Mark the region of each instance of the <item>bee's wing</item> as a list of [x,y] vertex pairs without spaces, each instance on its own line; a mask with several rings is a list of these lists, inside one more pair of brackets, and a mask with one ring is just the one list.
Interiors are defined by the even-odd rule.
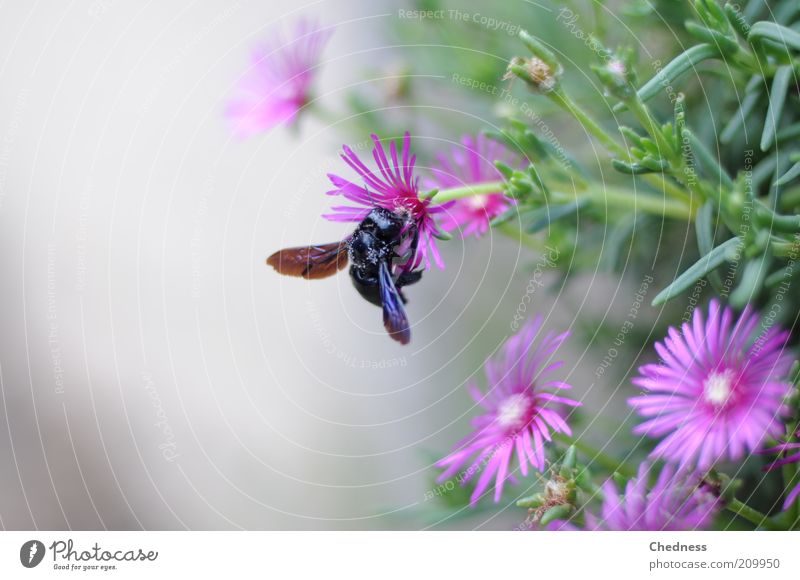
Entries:
[[389,268],[388,262],[382,261],[379,267],[379,277],[380,293],[383,312],[383,319],[384,325],[391,338],[403,344],[407,344],[410,340],[411,335],[410,328],[406,313],[399,293],[393,281]]
[[318,279],[328,277],[336,273],[347,265],[348,260],[347,245],[346,241],[336,242],[335,243],[302,247],[289,248],[278,251],[267,258],[266,263],[283,275],[302,277],[308,279]]

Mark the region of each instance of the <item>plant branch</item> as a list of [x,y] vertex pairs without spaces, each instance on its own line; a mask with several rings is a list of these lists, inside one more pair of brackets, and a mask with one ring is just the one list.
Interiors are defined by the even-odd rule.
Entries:
[[571,436],[561,433],[553,433],[554,439],[568,445],[572,445],[587,457],[591,462],[595,462],[612,473],[616,472],[626,477],[630,478],[636,476],[636,470],[627,465],[626,462],[613,457],[587,443],[582,439]]
[[435,204],[439,204],[458,199],[480,195],[502,193],[504,190],[504,181],[493,181],[489,182],[470,185],[462,187],[443,190],[438,192],[431,198],[431,202]]
[[785,530],[786,528],[780,525],[761,512],[734,498],[725,504],[725,508],[730,511],[749,521],[757,526],[771,530]]
[[591,117],[560,88],[558,88],[547,94],[551,100],[573,116],[587,131],[601,142],[608,151],[618,156],[629,159],[626,150]]

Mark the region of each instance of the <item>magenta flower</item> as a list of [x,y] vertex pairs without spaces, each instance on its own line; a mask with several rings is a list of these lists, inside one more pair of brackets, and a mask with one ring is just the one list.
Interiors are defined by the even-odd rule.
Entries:
[[785,350],[788,333],[772,327],[755,338],[754,332],[759,324],[759,317],[748,307],[735,322],[731,308],[722,308],[716,300],[711,300],[707,322],[699,309],[695,309],[692,324],[684,323],[680,333],[672,327],[663,343],[657,342],[655,347],[662,360],[662,364],[648,364],[639,369],[641,375],[632,381],[644,390],[644,394],[629,399],[629,404],[646,420],[634,429],[634,433],[662,439],[650,455],[682,464],[694,464],[702,470],[727,457],[734,461],[759,448],[767,437],[778,438],[783,431],[780,416],[789,412],[783,401],[792,388],[786,378],[793,361]]
[[[718,499],[711,491],[703,487],[699,481],[694,481],[684,473],[677,473],[668,465],[662,469],[654,486],[648,491],[649,464],[643,463],[639,468],[637,477],[628,481],[621,497],[613,480],[606,481],[602,487],[603,501],[600,518],[589,512],[585,513],[586,530],[633,531],[684,531],[704,529],[710,525],[719,508]],[[547,529],[575,530],[574,526],[566,522],[554,522]]]
[[363,179],[363,187],[331,173],[327,176],[335,187],[327,195],[341,195],[360,206],[335,206],[331,208],[333,213],[323,215],[326,219],[342,222],[361,222],[371,209],[378,206],[396,213],[410,215],[419,230],[419,248],[402,268],[407,270],[414,269],[424,263],[426,268],[430,268],[430,257],[441,269],[444,265],[433,238],[442,235],[433,217],[444,210],[449,204],[431,206],[431,199],[419,199],[418,177],[413,176],[416,157],[410,153],[410,134],[405,132],[400,156],[393,141],[389,148],[391,162],[380,140],[375,134],[371,136],[374,143],[373,154],[379,173],[371,171],[347,145],[343,146],[342,159]]
[[[773,453],[777,454],[784,453],[784,457],[773,462],[766,467],[768,471],[774,470],[788,464],[800,462],[800,442],[785,441],[776,446],[760,451],[760,453]],[[783,508],[784,510],[788,509],[800,495],[800,482],[787,494]]]
[[332,28],[320,29],[310,20],[301,19],[296,24],[291,38],[285,40],[279,32],[251,54],[251,66],[243,76],[238,87],[238,94],[230,101],[226,113],[235,133],[240,136],[249,136],[272,128],[280,124],[293,122],[299,111],[308,103],[310,86],[315,76],[321,53],[332,32]]
[[[510,152],[506,147],[480,134],[476,138],[466,135],[462,137],[462,146],[453,147],[449,155],[437,155],[438,165],[432,169],[433,176],[431,188],[445,189],[461,187],[502,180],[503,176],[494,165],[494,161],[499,160],[513,167],[522,167],[521,160]],[[440,219],[442,229],[449,232],[460,228],[462,237],[466,237],[473,234],[477,237],[488,231],[490,221],[514,205],[515,201],[499,191],[497,193],[481,194],[457,200]]]
[[494,478],[494,501],[499,502],[512,459],[515,454],[522,476],[527,475],[529,464],[541,472],[545,466],[544,441],[551,441],[551,431],[572,434],[563,416],[563,405],[572,407],[581,406],[578,402],[551,392],[572,388],[568,384],[555,380],[543,380],[544,376],[563,365],[562,361],[552,362],[552,355],[568,336],[567,332],[555,336],[548,332],[535,349],[534,343],[541,329],[541,317],[537,316],[506,342],[502,354],[494,360],[487,360],[484,367],[488,383],[488,392],[484,396],[473,383],[468,388],[471,396],[486,412],[472,420],[475,431],[457,445],[454,452],[436,463],[437,467],[445,469],[437,481],[444,482],[461,470],[458,479],[464,484],[480,473],[470,501],[474,506]]

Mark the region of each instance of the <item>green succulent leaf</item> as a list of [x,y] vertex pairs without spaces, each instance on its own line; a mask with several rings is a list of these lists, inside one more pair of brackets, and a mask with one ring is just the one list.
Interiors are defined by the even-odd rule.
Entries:
[[750,42],[761,40],[767,40],[775,43],[783,47],[791,47],[796,50],[800,50],[800,33],[792,29],[773,22],[763,21],[755,23],[751,28],[748,38]]
[[[715,231],[714,222],[713,220],[715,207],[713,201],[709,200],[698,210],[695,220],[696,235],[698,244],[698,250],[701,255],[706,255],[713,250],[713,246]],[[723,285],[717,271],[709,272],[707,277],[717,291],[721,291]]]
[[724,187],[729,191],[733,189],[733,182],[731,178],[719,163],[717,157],[711,153],[690,129],[684,129],[683,132],[684,139],[690,144],[695,157],[703,172],[714,181],[718,181]]
[[800,161],[796,163],[773,184],[779,186],[785,185],[800,176]]
[[569,518],[573,510],[573,507],[569,505],[557,505],[548,509],[542,516],[539,523],[543,526],[545,526],[555,520],[564,520]]
[[652,306],[657,306],[670,300],[686,290],[699,280],[719,267],[724,263],[734,258],[742,241],[741,237],[734,237],[721,244],[702,257],[679,276],[668,286],[661,291],[652,301]]
[[751,92],[742,99],[740,107],[720,133],[720,143],[725,144],[730,143],[744,125],[744,121],[749,117],[760,98],[760,93],[756,92]]
[[612,159],[612,164],[613,168],[621,173],[631,175],[637,175],[651,173],[661,173],[667,165],[660,163],[642,162],[628,163],[618,159]]
[[513,206],[501,214],[497,216],[490,221],[490,226],[495,227],[499,226],[511,220],[516,216],[519,215],[519,210],[517,206]]
[[777,140],[781,142],[794,139],[800,137],[800,123],[795,123],[790,125],[784,129],[780,130],[777,135]]
[[771,263],[769,256],[765,255],[749,260],[745,265],[738,284],[730,296],[730,304],[737,309],[741,309],[748,303],[756,299],[764,285],[764,282]]
[[559,65],[554,53],[544,46],[542,42],[532,36],[526,30],[521,30],[519,33],[519,38],[534,55],[539,58],[549,66],[554,69],[558,69]]
[[756,212],[756,216],[759,222],[766,227],[766,232],[777,231],[795,233],[800,232],[800,215],[796,214],[792,215],[785,215],[777,213],[760,200],[756,200],[755,206]]
[[705,42],[717,47],[720,53],[727,56],[735,54],[741,50],[739,45],[736,40],[729,37],[723,33],[697,24],[688,20],[685,25],[688,32],[703,42]]
[[733,29],[743,38],[747,39],[751,26],[745,17],[738,8],[727,2],[724,6],[725,15]]
[[532,211],[528,212],[523,216],[525,230],[529,233],[535,233],[540,231],[547,227],[552,223],[565,217],[574,214],[587,203],[585,199],[579,199],[575,201],[561,204],[553,204],[538,208]]
[[616,268],[621,256],[626,240],[628,240],[635,230],[637,226],[637,221],[644,219],[634,214],[630,214],[619,219],[614,228],[610,230],[606,243],[604,243],[599,265],[600,269],[611,272]]
[[727,25],[726,18],[722,8],[716,4],[715,0],[696,0],[695,7],[702,20],[710,26],[716,25],[716,27],[720,28]]
[[[650,100],[663,90],[664,84],[670,84],[674,82],[687,72],[694,69],[702,61],[719,57],[719,50],[713,45],[706,43],[702,43],[688,49],[676,57],[640,88],[637,92],[639,99],[644,102]],[[615,112],[624,109],[624,104],[621,103],[615,107]]]
[[536,494],[519,499],[516,503],[517,507],[530,508],[537,508],[541,506],[545,501],[544,496],[540,493],[536,493]]
[[788,65],[778,67],[773,80],[769,98],[769,105],[764,124],[760,146],[762,151],[768,151],[772,145],[779,125],[791,78],[793,74],[793,68]]
[[713,221],[714,207],[712,201],[708,201],[698,210],[695,222],[698,248],[702,256],[711,252],[713,248],[714,231],[713,230]]
[[515,170],[505,163],[498,160],[493,163],[498,170],[503,176],[504,178],[509,179],[515,174]]

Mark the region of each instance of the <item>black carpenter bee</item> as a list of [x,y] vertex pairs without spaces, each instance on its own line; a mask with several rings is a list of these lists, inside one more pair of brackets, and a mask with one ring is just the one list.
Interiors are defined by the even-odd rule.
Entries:
[[395,260],[399,264],[412,264],[416,254],[419,237],[417,225],[410,217],[392,212],[381,207],[374,207],[358,225],[352,235],[342,241],[328,244],[283,249],[271,255],[266,262],[282,274],[310,279],[319,279],[329,277],[344,268],[350,259],[350,276],[355,287],[361,296],[371,303],[382,307],[384,325],[391,338],[406,345],[410,340],[410,328],[404,306],[407,301],[401,288],[418,282],[422,276],[422,270],[409,270],[403,267],[395,267]]

